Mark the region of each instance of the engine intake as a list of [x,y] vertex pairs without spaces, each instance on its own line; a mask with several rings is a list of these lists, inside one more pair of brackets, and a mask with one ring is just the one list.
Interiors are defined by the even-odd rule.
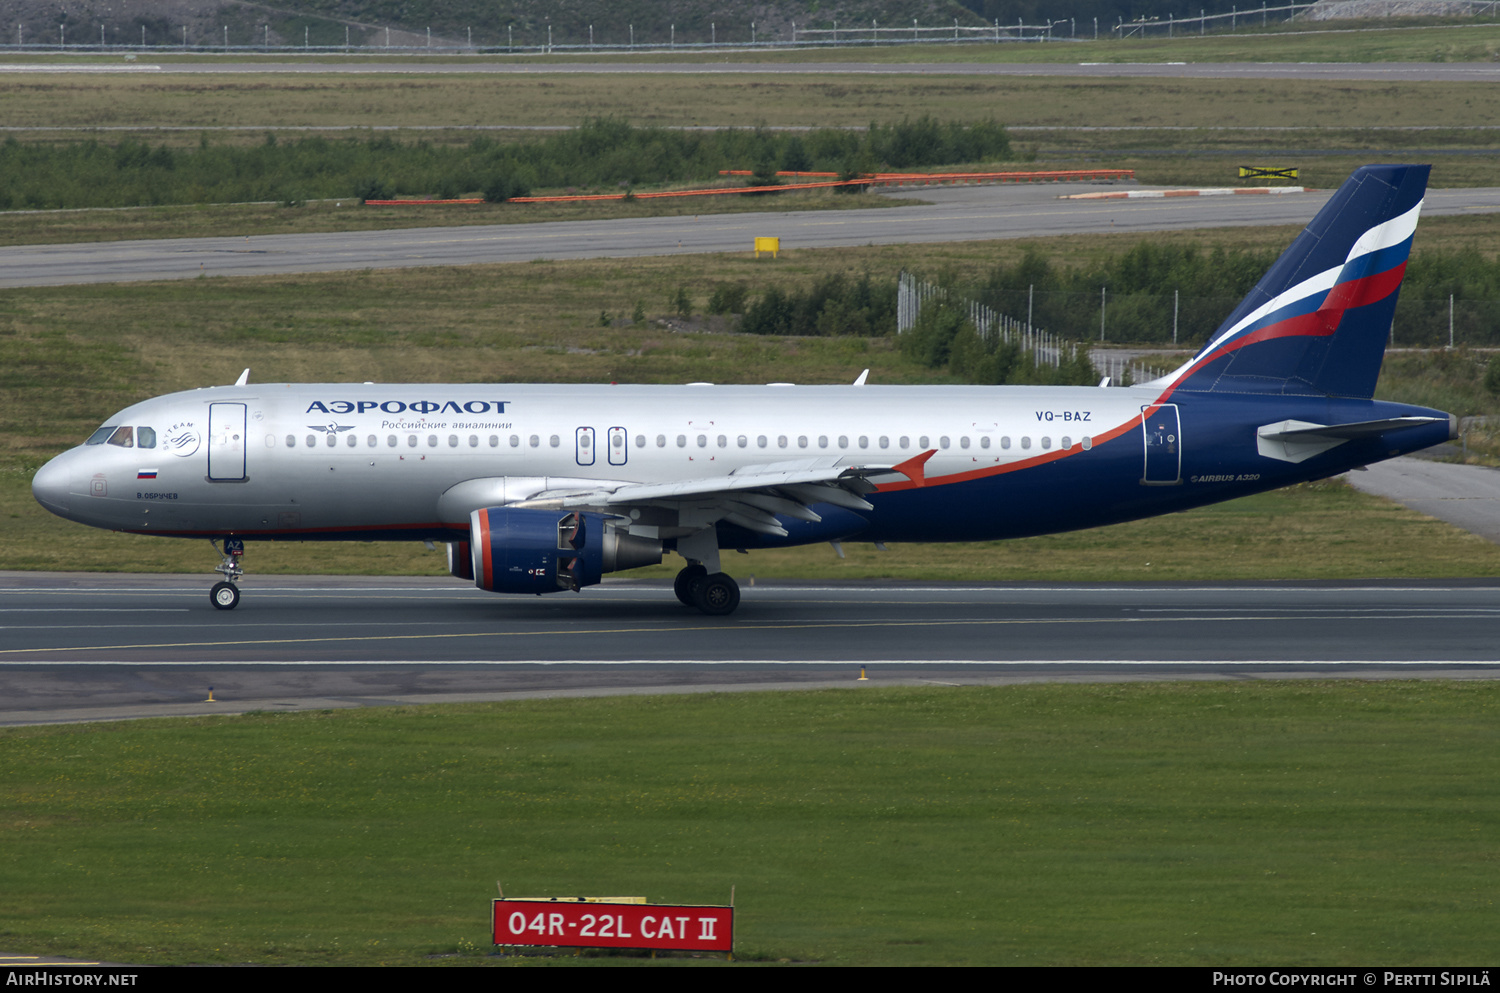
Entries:
[[662,557],[662,542],[630,535],[602,514],[497,507],[472,511],[469,543],[473,581],[478,588],[494,592],[538,594],[579,589],[600,582],[604,573],[659,563]]

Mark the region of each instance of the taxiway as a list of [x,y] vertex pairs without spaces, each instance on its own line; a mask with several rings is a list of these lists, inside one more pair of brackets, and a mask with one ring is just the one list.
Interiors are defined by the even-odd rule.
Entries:
[[[434,266],[453,266],[522,261],[750,251],[756,236],[779,236],[783,250],[886,244],[947,242],[1108,232],[1149,232],[1190,228],[1307,223],[1332,191],[1279,196],[1218,196],[1128,200],[1059,200],[1059,195],[1120,188],[1087,184],[1041,184],[1016,186],[936,187],[885,194],[925,202],[896,208],[777,212],[238,237],[144,240],[0,247],[0,287],[13,287]],[[1423,212],[1426,217],[1500,211],[1500,189],[1429,190]]]

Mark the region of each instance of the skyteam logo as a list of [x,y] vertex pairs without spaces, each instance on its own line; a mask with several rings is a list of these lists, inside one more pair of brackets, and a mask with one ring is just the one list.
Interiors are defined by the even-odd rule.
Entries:
[[163,434],[163,446],[165,450],[178,457],[187,457],[196,453],[201,445],[201,437],[192,422],[182,422],[171,426]]
[[470,400],[465,401],[420,399],[414,401],[392,400],[381,401],[353,400],[313,401],[304,413],[320,412],[330,414],[364,413],[377,410],[389,414],[396,414],[409,412],[423,414],[437,413],[466,414],[505,413],[508,401]]

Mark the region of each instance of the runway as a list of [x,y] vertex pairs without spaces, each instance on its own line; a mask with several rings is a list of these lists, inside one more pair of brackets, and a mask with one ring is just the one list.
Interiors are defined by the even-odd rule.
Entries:
[[[1231,196],[1099,201],[1059,200],[1059,195],[1119,188],[1091,184],[1037,185],[931,188],[885,194],[927,203],[896,208],[734,214],[287,235],[125,241],[0,247],[0,287],[40,286],[224,276],[241,276],[567,259],[749,251],[758,235],[780,237],[782,251],[877,244],[928,243],[1110,232],[1148,232],[1188,228],[1307,223],[1332,191],[1279,196]],[[1429,190],[1423,212],[1426,217],[1500,211],[1500,189]]]
[[609,582],[576,595],[502,598],[449,579],[323,577],[250,579],[239,610],[219,613],[208,604],[206,577],[6,573],[0,576],[0,714],[2,724],[508,698],[518,696],[791,687],[985,683],[1046,680],[1222,679],[1427,676],[1497,678],[1500,667],[1492,631],[1500,617],[1500,582],[1490,581],[1428,583],[1048,585],[1011,584],[769,583],[743,587],[742,608],[730,618],[708,618],[677,603],[665,583]]

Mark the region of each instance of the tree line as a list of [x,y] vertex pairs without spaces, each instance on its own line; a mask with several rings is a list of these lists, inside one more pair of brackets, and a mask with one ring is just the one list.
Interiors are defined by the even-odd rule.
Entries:
[[0,209],[46,209],[272,201],[293,204],[310,199],[482,195],[497,202],[540,189],[582,188],[628,190],[638,185],[717,181],[726,169],[823,171],[849,174],[1009,159],[1012,150],[1004,128],[993,122],[961,124],[925,117],[855,130],[821,129],[798,134],[761,128],[688,131],[636,126],[614,119],[594,119],[578,127],[532,140],[500,141],[484,136],[462,145],[442,145],[423,140],[403,142],[387,136],[334,139],[316,136],[281,141],[273,132],[257,145],[212,144],[205,135],[194,147],[153,146],[130,138],[115,145],[94,141],[68,143],[24,142],[12,137],[0,143]]
[[[984,278],[959,289],[973,298],[1009,316],[1024,319],[1030,314],[1033,325],[1075,340],[1200,347],[1273,264],[1278,252],[1218,247],[1207,251],[1191,246],[1144,242],[1090,267],[1064,268],[1035,252],[1027,252],[1017,264],[997,266]],[[1475,345],[1500,345],[1500,262],[1473,250],[1414,252],[1408,264],[1393,322],[1393,339],[1400,346],[1439,345],[1448,343],[1451,296],[1454,342]]]
[[[1201,348],[1275,260],[1276,252],[1218,248],[1209,250],[1146,241],[1089,267],[1066,268],[1031,250],[1013,265],[997,265],[975,280],[941,279],[948,298],[928,300],[912,328],[901,336],[901,351],[914,361],[973,383],[1088,383],[1097,379],[1084,347],[1067,351],[1057,363],[1037,363],[1018,341],[982,335],[968,318],[965,299],[1082,345],[1100,340],[1102,310],[1104,339],[1111,343],[1171,345],[1176,321],[1176,343],[1186,351]],[[887,336],[896,334],[898,289],[896,277],[834,273],[802,288],[769,285],[754,292],[742,283],[715,287],[707,309],[714,314],[739,315],[734,329],[751,334],[821,336]],[[1410,259],[1394,320],[1394,344],[1405,347],[1444,345],[1448,342],[1451,298],[1454,341],[1462,345],[1500,345],[1500,261],[1471,250],[1418,252]]]

